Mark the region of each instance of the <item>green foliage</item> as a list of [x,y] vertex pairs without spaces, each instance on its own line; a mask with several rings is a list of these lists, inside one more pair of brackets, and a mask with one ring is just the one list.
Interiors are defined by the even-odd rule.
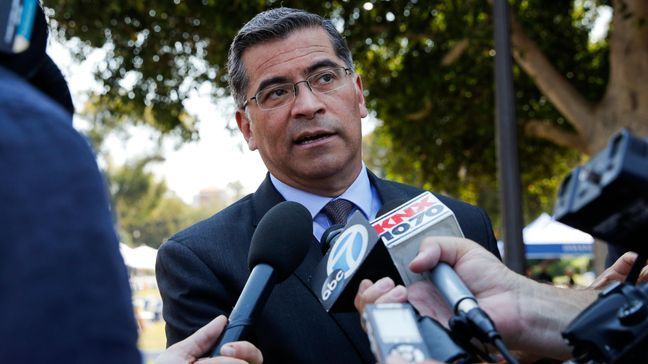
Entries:
[[176,196],[172,195],[163,181],[157,181],[152,173],[146,170],[147,165],[160,159],[156,157],[148,157],[129,162],[122,166],[108,169],[107,174],[113,205],[116,212],[119,231],[122,240],[130,245],[139,245],[144,244],[156,248],[164,241],[174,233],[208,216],[210,212],[206,209],[196,208],[186,204]]
[[528,276],[531,277],[537,276],[540,272],[544,271],[552,277],[553,277],[555,283],[568,284],[569,278],[566,273],[570,271],[578,275],[589,271],[593,271],[593,262],[591,258],[587,256],[575,256],[571,257],[567,256],[559,259],[535,260],[527,260],[526,263]]
[[[361,64],[370,106],[384,122],[379,139],[391,139],[391,145],[384,161],[387,176],[442,191],[486,207],[498,226],[497,186],[494,115],[492,11],[487,2],[479,1],[437,2],[415,7],[396,2],[378,2],[370,12],[364,12],[347,31],[350,39],[365,39],[355,46],[356,61]],[[607,60],[605,51],[600,49],[593,52],[587,48],[587,28],[577,26],[569,2],[518,1],[518,15],[528,31],[562,71],[591,99],[600,98],[608,69],[600,66]],[[556,187],[560,179],[579,159],[579,154],[540,140],[529,138],[519,132],[518,139],[526,217],[528,221],[540,211],[551,209]],[[562,125],[565,121],[546,100],[528,77],[516,66],[514,70],[519,131],[523,131],[525,121],[535,119],[550,120]],[[451,64],[443,65],[442,60],[464,39],[469,42],[462,55]],[[379,14],[393,13],[398,27],[390,26]],[[366,29],[381,26],[385,29],[382,33],[367,34]]]
[[[388,177],[450,194],[485,206],[497,224],[498,218],[493,64],[494,56],[492,8],[484,0],[436,1],[401,0],[364,2],[295,0],[273,1],[129,1],[51,0],[46,3],[52,10],[56,33],[63,38],[78,37],[89,47],[103,47],[108,55],[96,75],[104,86],[94,103],[103,122],[130,122],[151,124],[164,132],[177,134],[186,139],[196,138],[195,121],[188,117],[182,103],[196,86],[203,82],[215,83],[215,96],[224,96],[227,79],[225,64],[230,41],[240,27],[259,11],[281,5],[305,9],[330,17],[342,28],[354,55],[357,69],[363,78],[368,105],[384,123],[376,131],[364,153],[369,165],[377,167]],[[521,24],[559,70],[591,101],[602,97],[608,74],[607,43],[590,46],[588,36],[592,23],[587,1],[514,0],[511,4]],[[581,158],[576,152],[524,136],[524,123],[534,119],[547,120],[569,129],[568,124],[539,91],[528,76],[516,66],[514,70],[523,192],[527,219],[551,208],[558,180]],[[454,51],[456,58],[448,60]]]

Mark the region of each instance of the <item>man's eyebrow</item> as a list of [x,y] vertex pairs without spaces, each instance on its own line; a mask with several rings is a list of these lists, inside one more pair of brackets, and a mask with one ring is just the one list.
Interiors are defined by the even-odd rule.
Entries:
[[327,68],[344,67],[340,65],[331,60],[327,59],[325,59],[317,62],[310,66],[305,69],[304,74],[306,76],[307,76],[318,70],[322,68]]
[[[326,59],[317,62],[307,67],[303,72],[305,76],[307,76],[318,70],[322,68],[328,68],[343,67],[333,61],[328,59]],[[284,76],[277,76],[262,81],[256,91],[255,94],[264,89],[275,84],[286,83],[291,83],[291,80]]]
[[276,76],[278,77],[273,77],[262,81],[256,91],[255,94],[262,90],[263,90],[269,86],[276,84],[285,83],[290,83],[291,81],[287,78],[283,76]]

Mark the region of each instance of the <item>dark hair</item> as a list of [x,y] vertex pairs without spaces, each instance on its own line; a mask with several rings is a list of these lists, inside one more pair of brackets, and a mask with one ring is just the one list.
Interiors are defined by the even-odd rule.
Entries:
[[282,7],[265,11],[257,15],[241,28],[231,44],[228,56],[228,62],[229,86],[237,107],[241,108],[245,100],[245,95],[249,82],[242,59],[243,52],[250,47],[265,42],[278,39],[284,39],[295,30],[310,27],[322,27],[328,34],[337,56],[343,60],[347,68],[353,69],[353,62],[351,53],[345,40],[330,21],[318,15],[295,9]]

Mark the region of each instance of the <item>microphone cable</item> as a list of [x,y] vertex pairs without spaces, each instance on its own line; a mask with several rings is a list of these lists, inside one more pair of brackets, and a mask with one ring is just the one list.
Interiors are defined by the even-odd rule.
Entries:
[[473,337],[484,343],[489,343],[495,346],[507,363],[512,364],[518,364],[517,358],[516,360],[506,346],[492,321],[486,312],[476,306],[466,311],[460,310],[451,319],[449,324],[452,331],[467,338]]
[[512,364],[518,364],[518,360],[514,358],[506,346],[501,338],[502,337],[497,337],[497,338],[493,340],[493,343],[500,353],[506,362]]

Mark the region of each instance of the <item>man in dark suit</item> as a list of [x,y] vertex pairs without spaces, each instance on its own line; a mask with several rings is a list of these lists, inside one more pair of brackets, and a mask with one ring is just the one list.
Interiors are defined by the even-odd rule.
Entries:
[[[400,199],[408,199],[422,193],[418,188],[380,179],[367,170],[361,159],[361,119],[367,115],[361,79],[355,72],[348,46],[331,22],[316,15],[293,9],[279,8],[260,13],[241,29],[231,45],[228,63],[231,90],[237,106],[236,120],[250,150],[258,150],[269,174],[258,190],[210,218],[195,225],[169,239],[159,250],[156,273],[164,304],[163,314],[166,321],[167,345],[181,340],[217,315],[230,313],[249,275],[246,262],[251,237],[260,219],[271,207],[284,200],[297,201],[307,208],[313,218],[313,243],[305,259],[293,275],[275,288],[255,325],[250,339],[262,352],[267,363],[375,363],[356,312],[326,313],[308,286],[309,276],[322,257],[319,240],[327,227],[336,222],[342,210],[344,219],[354,211],[361,211],[367,219],[373,219],[384,202]],[[497,255],[496,244],[488,218],[481,209],[443,196],[437,196],[454,211],[466,236],[482,244]]]

